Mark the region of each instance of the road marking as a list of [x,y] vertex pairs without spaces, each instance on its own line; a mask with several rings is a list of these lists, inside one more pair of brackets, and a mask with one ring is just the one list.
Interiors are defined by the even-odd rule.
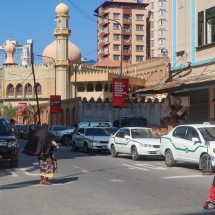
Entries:
[[84,170],[81,171],[84,173],[86,173],[90,171]]
[[9,172],[12,176],[13,177],[18,177],[18,175],[13,171],[9,171]]
[[118,179],[112,179],[109,181],[114,182],[124,182],[124,180]]
[[121,164],[124,166],[130,167],[131,169],[135,169],[144,170],[145,171],[149,169],[141,168],[136,166],[125,164]]
[[149,164],[134,164],[137,166],[143,167],[142,166],[146,168],[160,170],[166,170],[169,168],[163,167],[159,167]]
[[204,177],[209,175],[184,175],[182,176],[172,176],[162,177],[160,178],[167,179],[174,179],[187,178],[191,178]]
[[20,168],[21,171],[23,171],[23,173],[29,176],[40,176],[40,173],[30,173],[29,170],[33,167],[28,167],[26,168]]

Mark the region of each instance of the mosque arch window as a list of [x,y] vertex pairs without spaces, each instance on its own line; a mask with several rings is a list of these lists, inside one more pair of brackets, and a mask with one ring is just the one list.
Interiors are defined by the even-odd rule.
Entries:
[[93,92],[94,90],[93,84],[92,83],[88,83],[87,86],[87,92]]
[[160,79],[162,79],[164,77],[163,70],[160,70]]
[[105,92],[108,92],[108,84],[106,82],[104,89]]
[[154,81],[154,72],[151,72],[151,74],[150,81]]
[[23,90],[23,86],[19,83],[16,87],[16,95],[18,96],[22,96]]
[[11,84],[10,83],[7,87],[7,91],[5,92],[7,92],[7,96],[14,96],[14,86]]
[[155,79],[157,82],[158,78],[158,71],[156,69],[155,74]]
[[84,92],[85,90],[84,84],[82,83],[78,83],[77,90],[79,92]]
[[36,87],[37,93],[38,95],[42,95],[42,88],[40,84],[38,83],[36,83]]
[[31,95],[32,95],[32,91],[33,93],[32,89],[32,85],[29,83],[26,84],[24,89],[25,93],[26,96]]
[[102,91],[102,84],[101,83],[97,83],[96,86],[96,91]]

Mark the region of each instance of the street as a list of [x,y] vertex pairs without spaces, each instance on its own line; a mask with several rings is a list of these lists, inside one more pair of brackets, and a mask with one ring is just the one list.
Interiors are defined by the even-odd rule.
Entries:
[[58,150],[55,154],[58,160],[59,169],[58,172],[52,180],[54,184],[51,186],[39,185],[39,167],[37,161],[37,157],[31,157],[21,153],[25,143],[22,139],[20,142],[20,164],[18,169],[11,169],[7,163],[0,163],[0,215],[39,215],[56,215],[60,214],[65,215],[69,214],[80,215],[96,215],[100,214],[107,215],[152,215],[163,214],[167,215],[180,214],[196,214],[203,211],[202,204],[207,198],[209,194],[209,190],[213,179],[213,175],[203,175],[198,169],[198,165],[178,164],[176,167],[170,168],[166,166],[162,158],[143,158],[139,161],[134,161],[128,156],[121,156],[113,159],[109,153],[101,153],[94,155],[89,155],[82,152],[72,152],[69,147],[60,146]]

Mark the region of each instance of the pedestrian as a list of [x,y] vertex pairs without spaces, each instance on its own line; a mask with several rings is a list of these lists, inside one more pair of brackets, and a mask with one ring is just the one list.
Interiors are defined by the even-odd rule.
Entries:
[[215,205],[215,175],[213,181],[210,191],[210,194],[207,200],[204,202],[203,206],[204,207],[202,208],[209,209],[209,204],[211,204]]
[[9,126],[11,129],[14,135],[14,136],[18,138],[18,131],[15,125],[15,121],[12,117],[10,120]]
[[23,153],[33,156],[38,156],[38,160],[40,169],[40,184],[48,185],[52,185],[52,184],[49,180],[49,178],[52,178],[57,171],[58,167],[57,160],[55,157],[53,152],[58,146],[56,142],[51,140],[48,130],[48,126],[47,124],[43,124],[39,130],[35,132],[26,144],[23,150]]

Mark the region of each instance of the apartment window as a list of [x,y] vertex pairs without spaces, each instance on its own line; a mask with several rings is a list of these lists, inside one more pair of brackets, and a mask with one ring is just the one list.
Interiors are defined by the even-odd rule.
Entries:
[[113,50],[115,51],[119,51],[119,45],[113,45]]
[[160,10],[159,13],[160,16],[164,16],[165,12],[164,10]]
[[164,45],[164,39],[160,39],[159,42],[160,45]]
[[116,20],[120,19],[120,14],[118,13],[113,13],[113,19]]
[[136,14],[136,20],[141,21],[143,21],[143,15],[139,14]]
[[114,34],[113,36],[113,40],[120,40],[120,34]]
[[137,45],[136,47],[136,51],[139,52],[143,51],[143,47],[145,47],[141,45]]
[[198,15],[198,46],[200,46],[204,45],[204,12],[202,11],[203,12],[199,12]]
[[143,41],[143,37],[145,36],[142,35],[136,35],[136,40],[139,41]]
[[136,25],[136,31],[143,31],[144,27],[143,25]]
[[163,26],[164,24],[165,26],[165,21],[166,20],[163,19],[159,20],[159,25]]
[[162,0],[160,0],[159,3],[160,6],[164,6],[164,1]]
[[138,56],[140,55],[136,56],[136,62],[142,62],[144,57],[145,56]]
[[119,30],[120,28],[119,24],[115,23],[113,25],[113,29],[115,30]]
[[113,60],[118,61],[120,60],[120,56],[118,55],[113,55]]
[[154,31],[151,31],[151,38],[154,38]]
[[206,41],[207,39],[206,43],[209,44],[215,42],[215,7],[211,8],[206,10]]

